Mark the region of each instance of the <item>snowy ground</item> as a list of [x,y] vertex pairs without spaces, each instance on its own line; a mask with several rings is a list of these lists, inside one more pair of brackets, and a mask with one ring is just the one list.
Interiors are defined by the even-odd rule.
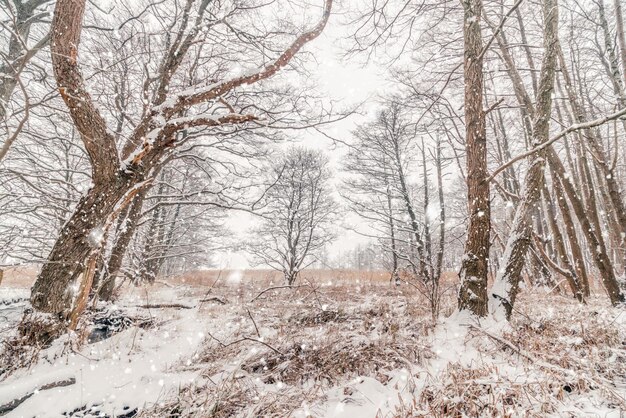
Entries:
[[[98,416],[199,416],[389,417],[394,416],[578,416],[621,417],[626,409],[626,312],[608,307],[605,299],[597,296],[586,307],[558,295],[545,295],[539,290],[522,295],[511,328],[491,323],[478,324],[457,315],[433,326],[423,297],[407,286],[396,289],[379,280],[316,280],[297,289],[275,289],[256,297],[270,282],[246,282],[233,275],[209,286],[157,285],[150,288],[127,288],[117,306],[109,306],[98,315],[121,315],[134,318],[136,324],[99,342],[79,344],[80,335],[64,335],[50,347],[39,352],[36,363],[0,376],[0,408],[19,398],[22,402],[5,416],[15,417]],[[27,289],[0,287],[0,340],[11,341],[26,305]],[[453,302],[449,296],[443,315],[451,314]],[[64,385],[47,389],[47,385],[60,382]],[[180,306],[151,308],[144,305]]]

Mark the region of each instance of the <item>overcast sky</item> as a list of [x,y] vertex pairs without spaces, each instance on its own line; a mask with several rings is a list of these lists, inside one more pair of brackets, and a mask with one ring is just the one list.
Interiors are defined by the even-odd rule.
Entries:
[[[385,69],[374,62],[365,62],[355,58],[347,59],[343,56],[348,42],[346,38],[347,28],[341,23],[341,17],[336,14],[331,17],[325,31],[305,48],[313,53],[317,62],[309,60],[306,66],[318,83],[319,93],[333,101],[346,105],[367,102],[360,110],[365,115],[356,115],[336,123],[324,130],[334,138],[349,139],[354,126],[371,116],[375,108],[375,100],[377,95],[382,93],[389,85]],[[367,239],[350,229],[350,227],[366,228],[355,215],[348,215],[343,222],[337,222],[338,237],[329,248],[331,257],[337,254],[355,247],[358,243],[366,243]],[[321,149],[327,152],[333,171],[339,169],[345,149],[321,134],[311,130],[306,133],[297,144]],[[233,233],[235,241],[244,242],[249,236],[250,228],[254,223],[253,216],[242,212],[230,214],[227,225]],[[237,269],[249,267],[249,255],[244,252],[219,252],[216,259],[219,268],[230,268]]]

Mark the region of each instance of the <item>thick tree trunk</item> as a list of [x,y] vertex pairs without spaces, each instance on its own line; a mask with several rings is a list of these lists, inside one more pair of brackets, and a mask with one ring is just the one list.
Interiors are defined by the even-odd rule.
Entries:
[[462,2],[464,10],[464,71],[465,93],[466,153],[468,207],[469,223],[460,273],[460,288],[458,298],[458,307],[461,311],[466,310],[479,317],[487,316],[487,307],[488,262],[489,258],[491,223],[490,218],[490,193],[487,166],[487,147],[485,113],[483,109],[483,46],[480,22],[482,17],[482,0],[466,0]]
[[[536,209],[543,188],[545,169],[545,152],[539,152],[535,156],[526,174],[523,190],[522,198],[518,205],[509,238],[503,256],[503,261],[491,291],[491,310],[496,317],[504,316],[509,319],[517,296],[521,274],[532,237],[533,224],[531,215]],[[533,147],[546,142],[549,138],[549,123],[551,115],[558,42],[557,36],[558,26],[558,0],[543,0],[544,28],[544,55],[540,77],[536,107],[532,130]]]
[[101,244],[103,229],[108,218],[114,211],[117,204],[138,180],[129,178],[124,175],[109,183],[95,184],[79,202],[72,216],[62,229],[60,235],[48,257],[32,288],[31,301],[34,308],[40,311],[63,315],[67,314],[73,303],[72,285],[79,277],[86,267],[84,264],[90,252]]

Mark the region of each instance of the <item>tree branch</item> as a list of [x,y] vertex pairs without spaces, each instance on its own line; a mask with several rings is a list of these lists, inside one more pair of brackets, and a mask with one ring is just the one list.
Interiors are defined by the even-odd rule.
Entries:
[[626,115],[626,108],[619,111],[594,120],[582,123],[574,124],[560,132],[549,140],[534,148],[511,159],[499,167],[487,178],[487,182],[491,182],[497,175],[510,166],[518,161],[543,150],[547,148],[560,139],[564,137],[568,134],[582,129],[586,129],[598,126],[610,121]]
[[94,181],[107,181],[119,167],[119,160],[114,136],[107,128],[104,118],[100,115],[84,85],[84,81],[77,60],[78,51],[85,9],[85,0],[59,0],[56,5],[51,28],[51,53],[54,72],[59,91],[80,134],[91,162]]

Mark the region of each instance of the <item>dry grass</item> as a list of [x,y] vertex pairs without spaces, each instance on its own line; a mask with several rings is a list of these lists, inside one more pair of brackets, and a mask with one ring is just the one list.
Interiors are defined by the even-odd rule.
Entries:
[[0,350],[0,379],[4,379],[20,368],[29,367],[36,362],[40,351],[50,346],[54,340],[66,332],[66,326],[48,315],[26,312],[17,327],[17,333],[9,337],[2,340],[2,347]]
[[[424,368],[435,355],[431,352],[428,337],[433,328],[426,300],[411,286],[391,287],[385,279],[373,272],[367,279],[352,272],[326,272],[320,276],[304,275],[300,287],[275,289],[256,297],[265,288],[282,284],[279,276],[257,271],[245,272],[240,282],[228,282],[230,272],[217,273],[197,272],[185,278],[185,283],[212,283],[211,295],[228,301],[227,305],[205,304],[201,310],[208,316],[237,324],[219,335],[209,335],[194,367],[201,370],[202,379],[191,387],[182,388],[178,396],[155,409],[141,412],[141,416],[221,417],[232,416],[288,416],[303,405],[325,405],[329,389],[344,387],[344,402],[351,402],[352,391],[349,382],[357,376],[369,376],[386,386],[398,369],[411,371],[411,395],[381,416],[461,417],[465,416],[506,417],[520,416],[541,417],[548,415],[578,416],[567,409],[589,398],[604,399],[604,409],[626,408],[619,386],[626,387],[626,331],[612,324],[603,298],[594,299],[588,306],[580,306],[574,300],[537,291],[521,294],[510,333],[502,336],[508,344],[502,344],[477,331],[469,332],[466,343],[478,347],[483,358],[471,367],[452,362],[438,375],[430,375]],[[444,296],[443,313],[450,313],[454,306],[454,292]],[[189,291],[204,296],[200,288]],[[524,374],[523,379],[510,370]]]
[[[172,277],[167,279],[167,283],[174,284],[183,284],[191,286],[209,286],[216,282],[226,282],[234,278],[238,281],[249,283],[268,285],[271,283],[278,284],[283,284],[284,280],[282,273],[275,270],[265,269],[257,269],[231,270],[226,269],[222,270],[201,270],[188,272],[182,275]],[[358,281],[377,282],[389,282],[389,273],[385,271],[375,270],[362,271],[347,269],[312,269],[302,272],[301,279],[309,279],[321,282],[330,280],[335,281],[345,281],[354,282]]]
[[30,288],[34,282],[35,279],[38,272],[38,267],[34,266],[22,266],[18,267],[11,267],[4,270],[3,278],[0,286],[12,288]]
[[[282,278],[274,271],[206,271],[190,273],[147,288],[125,287],[124,292],[132,292],[148,304],[163,286],[179,287],[177,302],[196,304],[202,315],[217,326],[208,335],[192,366],[181,363],[173,368],[197,370],[200,378],[154,408],[141,411],[141,417],[170,417],[290,416],[305,403],[321,409],[329,400],[329,392],[339,387],[343,403],[355,403],[352,383],[356,377],[369,376],[385,387],[391,385],[397,370],[409,370],[409,381],[404,392],[392,392],[401,400],[378,416],[461,417],[465,416],[506,417],[580,416],[585,403],[598,404],[606,411],[626,410],[626,333],[603,297],[593,297],[588,305],[580,305],[571,299],[537,290],[522,293],[517,303],[511,330],[495,339],[477,329],[469,332],[465,344],[477,348],[480,358],[470,367],[453,361],[435,375],[427,366],[436,358],[429,337],[434,327],[425,297],[411,286],[391,286],[384,272],[360,272],[349,270],[305,272],[296,288],[282,288]],[[443,287],[451,289],[443,297],[442,316],[448,315],[455,307],[455,273],[447,273]],[[26,364],[29,353],[21,352],[16,343],[15,356],[6,358],[15,364]],[[198,302],[214,298],[225,303]],[[269,286],[278,288],[263,293]]]

